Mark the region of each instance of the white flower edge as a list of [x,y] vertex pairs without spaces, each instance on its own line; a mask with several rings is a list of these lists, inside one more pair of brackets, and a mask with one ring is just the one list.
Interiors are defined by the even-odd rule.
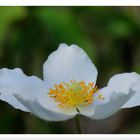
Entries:
[[57,50],[50,54],[46,62],[44,63],[43,68],[44,81],[45,81],[49,84],[50,88],[51,86],[54,87],[54,84],[59,84],[65,81],[65,82],[69,82],[74,79],[77,81],[81,81],[83,80],[87,83],[92,81],[93,82],[96,84],[97,74],[98,74],[97,69],[88,56],[84,51],[84,50],[77,46],[78,45],[73,44],[69,46],[67,44],[61,43],[58,48]]
[[[20,83],[22,78],[19,78],[23,76],[23,73],[21,69],[17,68],[16,68],[12,70],[6,68],[2,68],[1,70],[0,68],[0,100],[4,101],[8,103],[14,107],[14,108],[19,109],[23,111],[29,112],[29,110],[18,101],[13,95],[14,94],[20,90],[22,90],[23,85],[22,85],[24,80],[22,80],[21,87],[18,87],[19,83]],[[26,88],[25,91],[26,93]],[[18,77],[18,81],[17,79]],[[18,89],[19,88],[21,89]]]
[[138,80],[138,81],[133,87],[134,91],[136,91],[134,95],[135,96],[131,96],[133,97],[125,103],[121,108],[123,109],[124,108],[128,108],[135,107],[140,105],[140,80]]
[[17,99],[26,107],[30,110],[31,113],[40,118],[47,121],[64,121],[72,118],[76,115],[67,115],[63,113],[59,112],[56,112],[46,108],[41,105],[37,99],[29,100],[26,99],[26,100],[21,97],[18,95],[14,95],[16,98]]
[[[75,45],[68,46],[65,44],[61,44],[57,50],[50,55],[47,61],[43,64],[44,76],[45,82],[38,78],[34,76],[27,76],[23,73],[21,69],[17,68],[12,70],[4,68],[5,69],[0,69],[0,99],[10,104],[14,107],[21,110],[30,112],[39,117],[45,120],[52,121],[60,121],[69,119],[75,116],[77,112],[68,113],[64,113],[60,108],[58,108],[57,104],[53,101],[47,96],[48,89],[54,86],[54,84],[58,84],[64,81],[68,82],[73,79],[80,81],[84,80],[87,83],[91,81],[96,83],[97,74],[97,70],[95,66],[86,54],[82,49]],[[119,74],[112,77],[109,81],[108,85],[100,90],[104,97],[104,100],[100,101],[95,101],[90,106],[81,108],[80,114],[87,116],[93,119],[103,119],[109,117],[122,108],[127,107],[127,103],[129,102],[129,107],[137,106],[134,101],[130,102],[137,95],[138,98],[140,95],[138,91],[140,86],[139,83],[140,76],[135,73],[122,73],[124,74]],[[137,99],[137,105],[140,105],[140,101]],[[62,59],[61,55],[65,54]]]
[[[137,92],[135,88],[135,84],[136,85],[139,83],[140,79],[140,75],[134,72],[130,73],[126,73],[118,74],[114,76],[111,78],[110,79],[107,86],[101,89],[100,91],[103,95],[105,99],[104,101],[97,102],[96,105],[95,109],[94,114],[90,115],[89,117],[93,119],[104,119],[112,115],[118,111],[122,108],[124,104],[128,104],[126,103],[130,101],[136,96]],[[135,102],[130,102],[132,103],[131,106],[135,106],[136,105]],[[140,104],[140,99],[139,101],[139,106]],[[139,96],[140,98],[140,94],[139,92]],[[124,107],[127,108],[127,106]]]
[[[95,66],[90,59],[83,50],[76,45],[71,45],[69,46],[65,44],[60,44],[57,50],[51,54],[46,62],[45,62],[43,67],[44,71],[44,78],[47,83],[50,81],[50,85],[54,85],[56,83],[60,83],[64,81],[69,82],[69,80],[74,79],[78,81],[83,80],[87,82],[87,83],[91,81],[95,83],[96,85],[97,74],[97,70]],[[101,92],[105,97],[104,101],[95,101],[94,103],[87,107],[82,107],[79,109],[81,114],[83,115],[90,116],[97,112],[98,108],[98,104],[102,104],[106,102],[107,103],[111,105],[111,103],[115,100],[119,105],[115,110],[116,113],[120,108],[129,98],[132,93],[134,94],[135,90],[131,89],[133,85],[134,84],[135,84],[140,76],[132,71],[132,73],[128,73],[118,74],[114,76],[110,79],[108,84],[106,90],[108,89],[108,94],[105,94],[105,91],[102,90],[106,88],[101,89]],[[119,99],[122,93],[122,98],[124,98],[123,102]],[[98,117],[100,118],[109,117],[109,113],[108,116]],[[115,98],[112,97],[115,97],[111,94],[115,93],[116,94]],[[83,68],[86,71],[81,72]],[[85,62],[82,65],[81,62]],[[110,112],[110,115],[114,114]],[[57,64],[57,69],[55,69]],[[54,81],[55,77],[57,77],[56,80],[55,79]],[[81,67],[79,69],[78,65],[79,66]],[[48,75],[50,76],[48,78],[47,74]],[[129,94],[127,95],[124,94]]]
[[[69,115],[69,116],[59,112],[59,108],[57,106],[53,105],[53,103],[47,95],[48,87],[45,82],[38,78],[34,76],[26,76],[21,69],[17,68],[13,69],[2,68],[4,69],[0,69],[0,99],[8,103],[15,108],[26,112],[30,112],[35,115],[43,119],[44,119],[44,115],[47,111],[48,117],[46,116],[45,120],[52,121],[59,121],[68,119],[74,116]],[[54,119],[53,115],[57,117]],[[52,114],[52,120],[50,117]],[[42,110],[46,111],[44,112],[44,114]]]
[[[94,64],[88,56],[84,51],[84,50],[77,46],[78,45],[73,44],[69,46],[67,44],[61,43],[58,48],[57,50],[50,54],[46,62],[44,63],[43,68],[44,81],[47,83],[50,88],[54,88],[55,83],[56,84],[59,84],[63,82],[70,82],[70,80],[83,81],[84,81],[87,83],[92,82],[95,84],[96,84],[97,74],[98,74],[97,69]],[[89,110],[88,106],[84,108],[80,108],[80,109],[82,112],[82,114],[90,114],[94,112],[94,110]],[[67,115],[67,113],[70,115],[76,115],[78,112],[75,110],[71,110],[71,112],[66,112]]]

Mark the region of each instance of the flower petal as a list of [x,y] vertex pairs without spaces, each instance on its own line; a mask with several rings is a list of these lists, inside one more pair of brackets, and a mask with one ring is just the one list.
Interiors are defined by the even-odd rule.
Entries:
[[69,45],[64,44],[60,44],[58,49],[49,56],[48,59],[44,64],[43,68],[44,74],[44,79],[51,87],[55,85],[53,84],[59,84],[63,82],[70,82],[68,81],[75,79],[73,80],[81,81],[83,80],[88,83],[88,82],[93,81],[94,83],[96,82],[97,74],[97,70],[95,66],[87,55],[82,49],[75,45],[67,46]]
[[[112,115],[118,111],[119,111],[122,105],[132,97],[135,92],[135,90],[134,92],[131,88],[128,94],[113,92],[111,94],[111,98],[110,96],[109,102],[107,102],[103,104],[97,105],[95,108],[95,110],[94,115],[90,116],[89,117],[93,119],[104,119]],[[108,89],[108,93],[110,92]]]
[[131,98],[121,107],[124,108],[129,108],[133,107],[138,106],[140,105],[140,79],[137,83],[137,85],[136,83],[134,87],[133,85],[133,89],[137,92],[131,97],[133,98]]
[[92,105],[78,107],[79,113],[80,114],[86,116],[90,116],[94,114],[95,110],[95,105],[94,104],[90,104]]
[[128,73],[118,74],[112,77],[109,81],[108,85],[100,90],[100,93],[103,94],[104,98],[104,100],[101,100],[97,101],[94,103],[96,107],[95,106],[95,111],[93,115],[89,116],[90,118],[97,119],[103,119],[108,117],[112,115],[118,111],[119,111],[122,106],[132,97],[133,97],[136,92],[133,88],[133,86],[137,83],[139,79],[139,75],[138,74],[133,72],[134,73]]
[[123,92],[127,94],[131,86],[132,88],[140,79],[140,75],[135,72],[131,72],[133,73],[126,73],[118,74],[112,77],[109,81],[108,85],[111,89],[112,88],[113,91],[117,91],[120,90],[118,91]]
[[14,108],[19,109],[25,111],[30,111],[16,99],[13,94],[20,94],[26,96],[26,98],[32,98],[37,96],[41,93],[45,91],[44,90],[46,87],[42,84],[44,83],[45,85],[45,82],[44,82],[38,78],[34,76],[27,76],[23,73],[21,69],[17,68],[10,70],[12,69],[2,68],[4,69],[0,69],[0,99],[8,103],[14,107]]
[[[58,103],[52,98],[51,99],[47,93],[48,90],[46,90],[44,95],[44,93],[41,94],[41,97],[40,95],[35,97],[34,99],[36,99],[41,106],[47,110],[49,110],[53,112],[59,113],[62,114],[60,113],[67,115],[76,115],[77,113],[75,109],[63,110],[63,109],[59,107]],[[24,98],[27,100],[31,100],[29,98],[25,98],[24,96],[21,95],[20,97],[24,99]]]
[[31,113],[40,118],[47,121],[62,121],[67,120],[74,117],[74,115],[68,115],[61,113],[52,111],[42,106],[37,100],[38,99],[28,100],[24,99],[18,95],[15,95],[15,96],[20,102],[29,109]]

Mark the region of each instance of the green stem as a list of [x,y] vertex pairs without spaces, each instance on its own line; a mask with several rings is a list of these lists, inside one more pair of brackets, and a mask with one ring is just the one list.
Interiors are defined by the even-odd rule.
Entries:
[[82,130],[80,118],[80,115],[78,115],[74,118],[77,131],[78,134],[82,134]]

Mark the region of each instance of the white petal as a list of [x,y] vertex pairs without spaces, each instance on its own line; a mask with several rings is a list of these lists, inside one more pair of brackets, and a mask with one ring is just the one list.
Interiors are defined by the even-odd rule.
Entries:
[[95,105],[94,104],[90,104],[92,105],[78,107],[78,110],[81,112],[79,114],[86,116],[90,116],[94,114],[95,110]]
[[134,73],[128,73],[118,74],[114,76],[110,79],[108,84],[107,87],[104,88],[100,90],[100,93],[103,94],[103,95],[105,99],[103,100],[96,101],[96,103],[94,103],[96,107],[95,106],[95,111],[93,115],[89,116],[90,118],[97,119],[103,119],[108,117],[112,115],[116,112],[132,97],[133,97],[136,91],[133,88],[133,86],[137,83],[139,79],[139,75],[133,72]]
[[114,76],[109,80],[108,87],[112,88],[113,91],[117,91],[120,90],[118,91],[123,92],[127,94],[130,87],[134,86],[140,79],[140,75],[134,72],[130,73],[126,73],[118,74]]
[[16,98],[25,106],[29,109],[31,113],[40,118],[47,121],[62,121],[67,120],[74,117],[74,115],[66,115],[62,113],[55,112],[43,107],[36,99],[30,100],[26,100],[22,98],[18,95],[15,95]]
[[17,68],[12,70],[3,68],[5,69],[3,69],[0,70],[0,90],[1,96],[0,94],[0,99],[8,103],[14,107],[14,108],[23,110],[24,111],[29,111],[29,109],[20,103],[15,97],[15,95],[19,95],[27,100],[33,99],[32,100],[37,98],[40,104],[46,108],[47,109],[58,112],[62,112],[62,111],[54,101],[54,100],[49,97],[47,93],[48,92],[48,88],[46,84],[46,82],[44,82],[40,79],[34,76],[27,76],[23,73],[21,69]]
[[[51,99],[47,93],[47,89],[44,95],[44,93],[42,94],[40,95],[42,96],[37,96],[36,98],[38,102],[41,106],[47,110],[49,110],[57,113],[61,113],[67,115],[76,115],[77,113],[78,112],[74,109],[65,110],[61,109],[58,105],[60,103],[55,102],[55,101],[52,97]],[[20,97],[24,99],[24,96],[22,96]]]
[[60,44],[58,49],[49,56],[47,61],[45,62],[43,67],[44,77],[45,80],[51,87],[55,85],[53,84],[58,84],[62,82],[69,82],[69,81],[74,79],[78,81],[82,81],[83,80],[88,83],[88,82],[93,81],[94,83],[96,82],[97,74],[97,70],[95,66],[87,55],[82,49],[75,45],[68,46],[65,44]]
[[126,103],[121,107],[123,108],[129,108],[133,107],[138,106],[140,105],[140,79],[137,84],[133,86],[133,90],[137,91],[136,92]]
[[[112,115],[118,111],[119,111],[122,105],[127,101],[134,95],[135,91],[134,91],[130,89],[129,93],[128,94],[120,93],[122,92],[116,93],[118,92],[112,92],[111,94],[111,98],[110,96],[109,102],[108,102],[101,104],[100,104],[95,107],[95,111],[93,115],[88,117],[91,117],[89,118],[96,119],[104,119]],[[109,89],[108,88],[108,93],[110,93]]]
[[33,98],[37,96],[43,92],[45,88],[43,84],[43,83],[46,84],[38,78],[34,76],[27,76],[23,73],[21,69],[17,68],[12,70],[10,69],[2,68],[4,69],[0,69],[0,99],[8,103],[14,107],[14,108],[23,110],[24,111],[29,111],[26,107],[21,104],[14,96],[13,94],[20,94],[26,97],[27,98]]
[[131,73],[127,73],[117,74],[110,78],[110,79],[107,86],[101,89],[100,92],[104,96],[105,100],[98,102],[97,103],[97,104],[104,103],[109,101],[112,94],[110,93],[114,92],[119,93],[129,94],[130,89],[135,90],[133,91],[137,91],[132,87],[134,87],[136,83],[140,80],[140,76],[137,73],[133,72]]

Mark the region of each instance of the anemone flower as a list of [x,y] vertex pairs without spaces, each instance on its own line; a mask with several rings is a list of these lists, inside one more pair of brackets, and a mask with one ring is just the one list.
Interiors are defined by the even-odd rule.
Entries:
[[13,69],[9,69],[5,68],[0,69],[0,99],[8,103],[17,109],[34,114],[36,116],[47,121],[62,121],[67,120],[74,117],[78,114],[83,115],[92,119],[103,119],[108,117],[112,115],[123,108],[135,107],[134,106],[140,105],[140,93],[138,92],[140,89],[140,75],[134,72],[130,73],[126,73],[118,74],[112,77],[109,81],[106,87],[99,89],[96,84],[97,74],[97,70],[95,66],[85,52],[81,48],[76,45],[69,46],[65,44],[60,44],[57,50],[50,54],[47,61],[43,64],[43,69],[44,81],[35,76],[26,76],[21,69],[17,68]]

